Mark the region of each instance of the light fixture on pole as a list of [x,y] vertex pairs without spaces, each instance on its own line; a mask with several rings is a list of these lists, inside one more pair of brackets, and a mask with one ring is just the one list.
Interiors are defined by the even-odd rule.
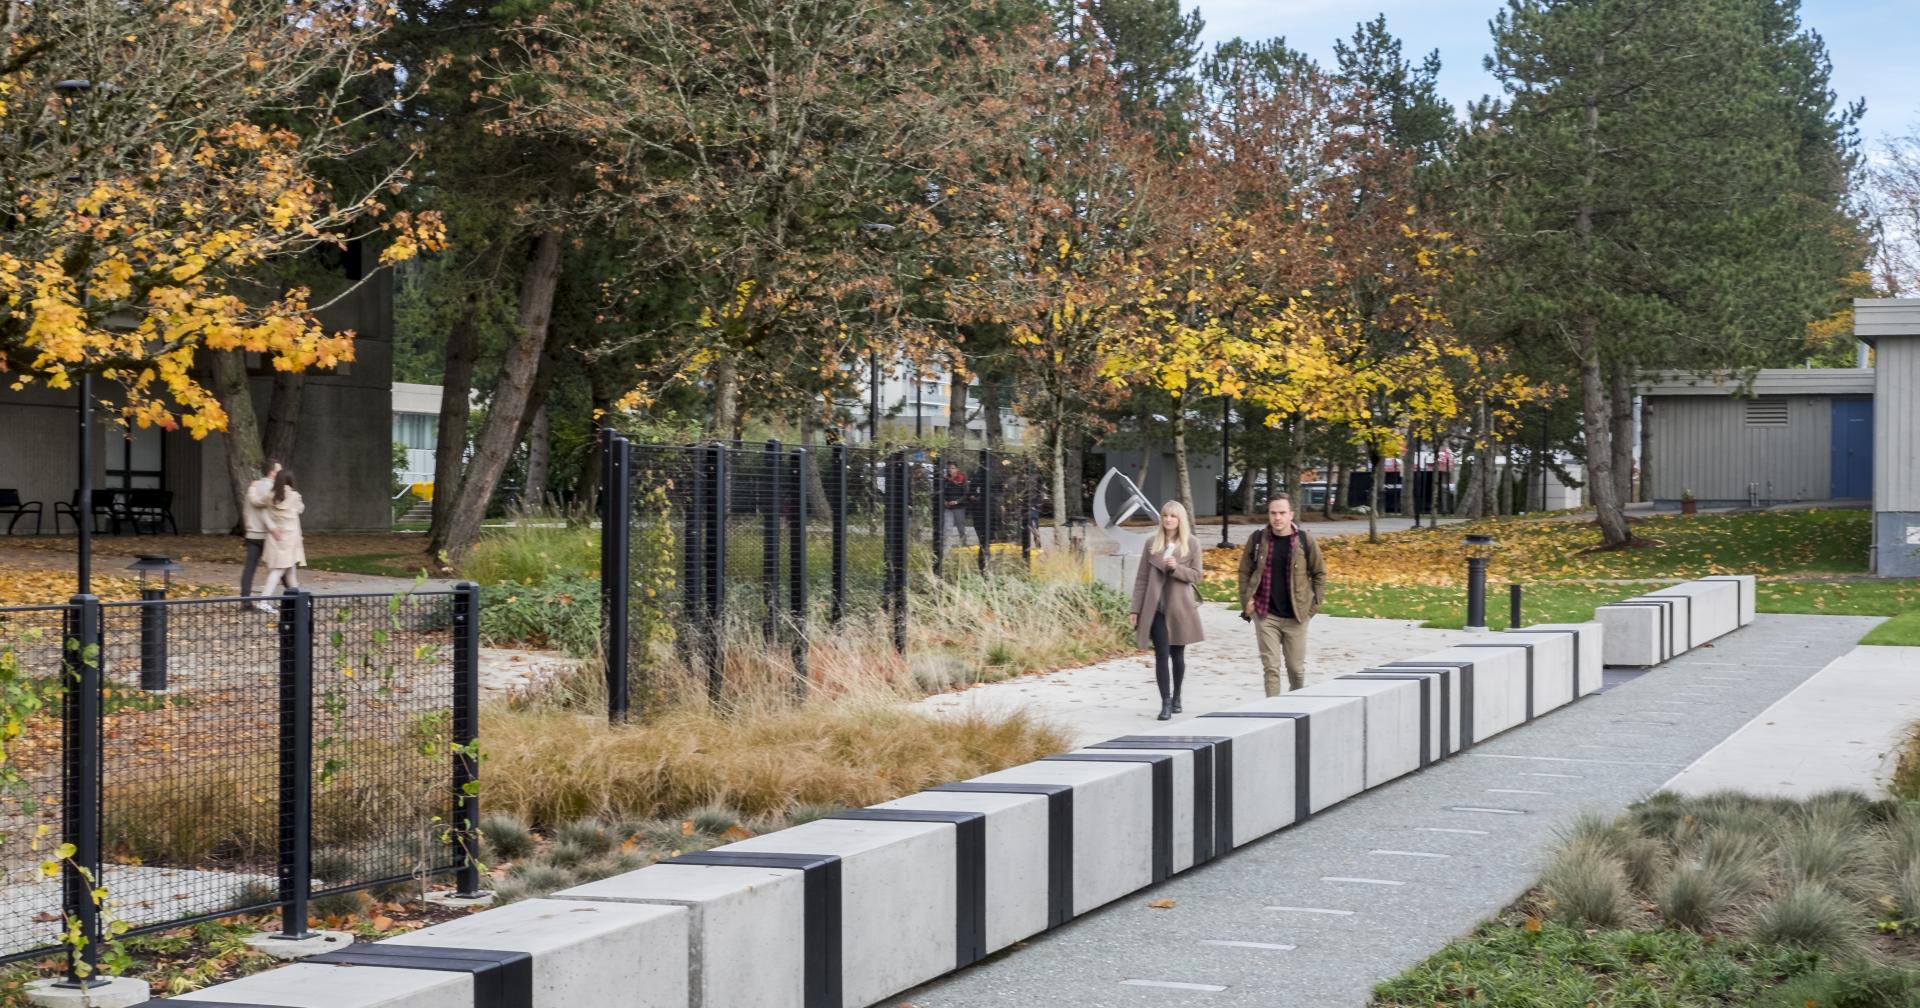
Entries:
[[[142,605],[140,621],[141,638],[140,687],[143,691],[158,692],[167,690],[167,653],[168,612],[165,602],[170,587],[171,573],[182,569],[181,565],[164,555],[141,555],[127,569],[137,572]],[[157,585],[150,581],[150,576],[158,574],[160,580]]]
[[1229,493],[1230,413],[1230,399],[1223,396],[1222,407],[1221,473],[1219,483],[1219,507],[1221,526],[1220,549],[1230,548],[1229,511],[1228,499]]
[[[76,499],[77,560],[76,564],[77,594],[91,594],[91,537],[93,516],[92,499],[92,428],[91,415],[92,401],[91,374],[83,361],[78,388],[78,429],[79,443],[77,455],[78,477]],[[57,81],[53,86],[63,104],[63,129],[71,120],[75,98],[91,91],[91,82],[82,78]],[[85,283],[79,285],[81,290],[83,324],[90,301]]]
[[1468,631],[1483,632],[1487,631],[1485,596],[1487,568],[1495,541],[1492,536],[1481,533],[1468,534],[1463,541],[1467,547],[1468,597],[1466,627]]

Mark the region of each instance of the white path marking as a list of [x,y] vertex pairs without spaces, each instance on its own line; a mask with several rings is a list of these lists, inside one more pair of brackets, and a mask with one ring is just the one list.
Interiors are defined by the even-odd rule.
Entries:
[[1682,763],[1634,761],[1590,758],[1539,756],[1487,753],[1466,753],[1468,757],[1523,760],[1570,763],[1683,768],[1689,764]]
[[1156,988],[1213,992],[1218,992],[1226,990],[1225,986],[1209,984],[1138,979],[1129,979],[1122,981],[1122,985]]
[[1395,856],[1437,859],[1448,858],[1452,855],[1436,853],[1381,849],[1369,850],[1369,855]]
[[1660,726],[1676,726],[1673,722],[1656,721],[1625,719],[1616,719],[1611,723],[1618,724]]
[[1295,950],[1296,946],[1290,944],[1268,943],[1232,940],[1202,940],[1200,944],[1219,947],[1241,948],[1266,950],[1287,951]]
[[1487,836],[1492,834],[1488,831],[1482,830],[1455,828],[1425,827],[1414,827],[1414,831],[1442,833],[1463,834]]
[[1291,906],[1268,906],[1264,908],[1271,911],[1292,912],[1327,915],[1344,916],[1354,915],[1355,911],[1339,909],[1299,907]]
[[1549,791],[1522,789],[1489,788],[1485,789],[1486,793],[1501,794],[1551,795],[1555,793]]
[[1464,812],[1474,812],[1507,815],[1521,815],[1526,814],[1524,810],[1469,806],[1449,806],[1448,810]]
[[1390,886],[1400,886],[1407,883],[1401,881],[1354,877],[1336,877],[1330,876],[1321,878],[1323,882],[1364,884]]
[[1553,778],[1568,779],[1584,779],[1582,775],[1555,773],[1531,771],[1521,771],[1520,776],[1529,776]]

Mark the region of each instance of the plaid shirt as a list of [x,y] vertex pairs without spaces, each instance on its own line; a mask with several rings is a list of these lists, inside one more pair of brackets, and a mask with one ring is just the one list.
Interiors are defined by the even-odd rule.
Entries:
[[[1272,613],[1274,570],[1282,564],[1275,562],[1277,555],[1283,564],[1290,557],[1296,534],[1291,533],[1275,542],[1275,538],[1269,529],[1267,536],[1269,543],[1263,563],[1261,581],[1254,598],[1254,611],[1257,616],[1264,617]],[[1290,594],[1290,575],[1282,573],[1283,590],[1288,592],[1281,596],[1285,611],[1282,615],[1291,619],[1295,614]]]

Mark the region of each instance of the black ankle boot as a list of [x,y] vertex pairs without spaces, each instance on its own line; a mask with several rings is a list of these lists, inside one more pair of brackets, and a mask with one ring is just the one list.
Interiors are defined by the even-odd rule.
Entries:
[[1173,707],[1172,700],[1163,697],[1161,709],[1156,719],[1164,721],[1170,720]]
[[1180,694],[1176,693],[1172,696],[1171,705],[1171,713],[1183,713],[1182,704]]

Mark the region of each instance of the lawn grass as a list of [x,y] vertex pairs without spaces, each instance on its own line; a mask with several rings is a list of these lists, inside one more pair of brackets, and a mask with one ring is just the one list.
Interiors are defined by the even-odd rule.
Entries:
[[1888,620],[1862,638],[1861,644],[1874,645],[1920,647],[1920,607],[1902,613]]

